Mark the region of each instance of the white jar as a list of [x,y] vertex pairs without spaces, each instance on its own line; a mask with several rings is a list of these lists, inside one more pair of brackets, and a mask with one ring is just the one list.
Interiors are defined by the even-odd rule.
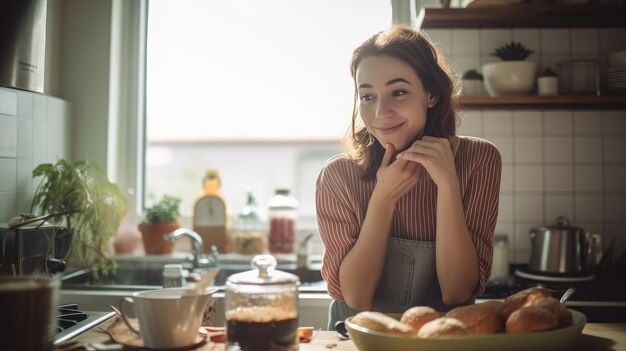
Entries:
[[489,280],[493,280],[501,278],[506,278],[509,274],[508,241],[508,237],[505,235],[494,235],[493,240],[493,257],[491,273]]
[[181,264],[165,264],[163,272],[163,288],[183,287],[183,268]]

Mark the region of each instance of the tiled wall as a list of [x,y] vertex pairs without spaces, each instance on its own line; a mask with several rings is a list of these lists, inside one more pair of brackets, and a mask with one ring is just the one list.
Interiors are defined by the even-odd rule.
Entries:
[[[498,146],[503,158],[503,169],[499,216],[496,232],[508,235],[512,262],[527,263],[530,253],[529,230],[540,225],[552,224],[559,215],[568,215],[573,225],[602,234],[606,247],[615,238],[615,248],[626,250],[626,149],[626,110],[467,110],[463,112],[460,134],[484,137]],[[535,52],[527,59],[537,61],[541,69],[548,67],[555,69],[557,62],[572,59],[598,59],[603,67],[606,63],[607,53],[626,49],[626,28],[608,29],[478,29],[463,30],[447,29],[427,30],[428,34],[439,44],[448,59],[460,73],[473,68],[480,69],[482,64],[499,60],[491,55],[495,48],[511,40],[520,41]]]
[[14,216],[20,213],[28,212],[34,190],[38,183],[32,179],[32,170],[39,164],[49,162],[56,162],[57,158],[68,158],[70,141],[69,136],[69,108],[66,102],[57,98],[34,93],[4,88],[0,88],[0,223],[6,223]]

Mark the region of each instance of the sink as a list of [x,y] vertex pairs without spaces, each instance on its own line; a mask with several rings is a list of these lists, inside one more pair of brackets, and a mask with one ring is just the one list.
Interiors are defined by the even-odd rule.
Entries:
[[[189,272],[193,271],[191,263],[187,257],[155,256],[147,256],[143,257],[116,257],[117,271],[113,277],[96,281],[87,270],[78,271],[67,275],[63,278],[62,289],[85,290],[129,290],[133,291],[159,289],[163,287],[163,265],[174,263],[182,264],[184,269]],[[322,281],[321,273],[318,267],[299,267],[294,263],[278,264],[277,269],[297,275],[303,287],[311,285],[319,286]],[[214,282],[215,286],[225,286],[226,279],[232,274],[250,270],[250,266],[246,264],[227,263],[219,265],[220,271]],[[200,274],[204,271],[195,271]]]

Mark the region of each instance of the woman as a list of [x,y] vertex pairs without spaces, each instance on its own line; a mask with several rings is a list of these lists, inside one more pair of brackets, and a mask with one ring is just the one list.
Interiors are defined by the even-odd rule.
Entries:
[[474,297],[483,291],[491,270],[492,238],[497,218],[501,165],[501,158],[495,146],[479,138],[455,136],[454,87],[442,57],[424,35],[405,26],[394,26],[388,30],[372,36],[354,51],[351,63],[351,72],[355,85],[355,102],[351,129],[346,141],[347,151],[330,159],[319,175],[316,190],[317,219],[321,237],[325,246],[322,273],[333,301],[330,308],[329,328],[333,328],[335,323],[361,311],[402,312],[412,306],[427,305],[442,312],[460,304],[473,303]]

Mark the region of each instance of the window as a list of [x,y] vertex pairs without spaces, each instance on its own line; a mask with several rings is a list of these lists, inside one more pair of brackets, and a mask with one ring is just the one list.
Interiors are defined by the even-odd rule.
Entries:
[[208,168],[218,169],[222,178],[222,193],[230,205],[231,215],[243,207],[247,189],[255,192],[260,205],[264,205],[277,187],[288,187],[299,198],[305,215],[312,215],[315,173],[327,158],[340,151],[339,141],[349,125],[353,101],[353,84],[349,72],[349,62],[353,49],[369,36],[391,24],[391,4],[387,1],[342,0],[298,1],[291,0],[232,1],[183,0],[150,2],[148,11],[146,110],[146,203],[166,194],[182,197],[181,212],[190,217],[195,197],[201,193],[201,179]]

